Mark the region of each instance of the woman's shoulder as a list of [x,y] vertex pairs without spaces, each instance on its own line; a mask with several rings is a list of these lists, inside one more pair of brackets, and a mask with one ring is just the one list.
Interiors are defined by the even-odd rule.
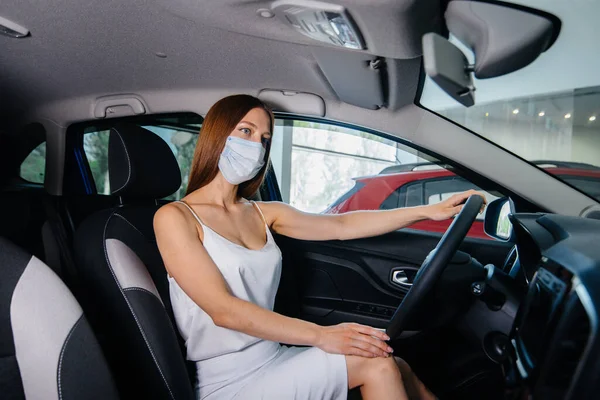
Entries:
[[255,203],[262,208],[266,210],[278,211],[279,210],[294,210],[296,209],[292,206],[288,204],[284,203],[280,201],[256,201]]
[[154,216],[154,229],[167,229],[185,226],[194,226],[190,223],[190,219],[186,213],[189,213],[183,203],[179,202],[171,202],[160,207],[156,212]]
[[257,201],[256,203],[269,223],[269,225],[278,218],[294,212],[297,212],[298,210],[292,206],[282,202],[278,201]]

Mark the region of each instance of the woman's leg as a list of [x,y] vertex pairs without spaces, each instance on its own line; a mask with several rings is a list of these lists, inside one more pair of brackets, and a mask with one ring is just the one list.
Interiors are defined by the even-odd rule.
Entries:
[[363,400],[408,400],[401,373],[393,357],[385,357],[369,358],[357,356],[346,356],[346,360],[348,375],[349,389],[360,387],[361,393]]
[[403,378],[404,383],[409,399],[413,399],[434,400],[436,399],[435,395],[422,383],[414,373],[408,364],[402,359],[398,357],[394,357]]
[[346,356],[349,384],[350,389],[360,386],[361,394],[364,400],[384,400],[389,399],[397,400],[414,399],[433,400],[435,397],[414,374],[406,362],[399,358],[389,357],[368,358],[355,356]]

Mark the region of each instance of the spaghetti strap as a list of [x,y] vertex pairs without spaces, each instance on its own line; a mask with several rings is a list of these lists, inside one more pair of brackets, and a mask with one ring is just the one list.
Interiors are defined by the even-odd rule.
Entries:
[[200,225],[202,226],[200,227],[205,227],[205,226],[197,214],[185,201],[181,200],[177,200],[176,202],[180,203],[187,207],[192,214]]
[[262,211],[258,205],[255,201],[251,200],[250,202],[253,204],[258,211],[263,221],[267,227],[268,229],[268,224],[266,220]]

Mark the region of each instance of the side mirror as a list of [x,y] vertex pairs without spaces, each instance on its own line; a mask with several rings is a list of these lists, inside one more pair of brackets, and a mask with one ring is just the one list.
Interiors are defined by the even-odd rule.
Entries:
[[512,241],[513,237],[513,226],[509,219],[510,214],[514,213],[514,203],[508,198],[500,198],[490,203],[487,207],[484,223],[484,230],[486,234],[492,237],[505,242]]

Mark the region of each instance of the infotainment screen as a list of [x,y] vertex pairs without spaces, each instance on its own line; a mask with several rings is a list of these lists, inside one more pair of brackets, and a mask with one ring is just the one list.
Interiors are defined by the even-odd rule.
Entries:
[[529,367],[533,368],[536,363],[539,359],[543,344],[548,333],[548,329],[556,309],[563,297],[568,285],[563,279],[568,278],[564,276],[559,277],[554,274],[560,271],[555,270],[551,273],[548,269],[541,267],[537,272],[532,282],[524,304],[524,312],[517,330],[518,340],[520,343],[520,353],[525,356],[523,360],[530,364]]

